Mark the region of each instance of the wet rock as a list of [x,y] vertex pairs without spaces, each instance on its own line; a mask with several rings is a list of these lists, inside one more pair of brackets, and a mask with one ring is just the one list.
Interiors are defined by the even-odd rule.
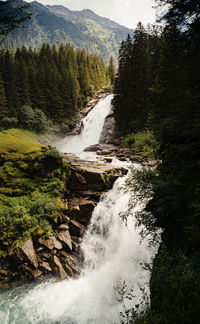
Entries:
[[70,234],[68,230],[67,228],[67,230],[65,229],[66,230],[56,231],[56,232],[59,240],[63,242],[68,246],[71,251],[72,249],[72,243]]
[[43,261],[40,265],[40,267],[49,272],[52,272],[52,270],[49,264],[50,263],[44,262]]
[[82,191],[79,191],[78,194],[83,197],[89,199],[87,200],[91,199],[95,202],[98,202],[101,196],[104,192],[102,191],[103,192],[99,191],[86,190]]
[[46,239],[40,238],[38,241],[40,244],[46,246],[48,249],[53,250],[54,248],[59,250],[62,249],[62,245],[55,237],[52,233],[50,233],[48,238]]
[[89,222],[91,218],[92,213],[97,203],[96,202],[96,201],[83,198],[76,198],[69,201],[69,214],[70,218],[78,221],[79,222],[80,222],[86,226]]
[[114,119],[112,111],[111,112],[105,119],[104,125],[101,133],[99,143],[102,144],[113,144],[114,140],[113,138],[115,123],[115,119]]
[[81,224],[78,222],[74,220],[71,220],[69,224],[70,230],[70,234],[73,236],[78,236],[80,237],[81,235],[81,238],[85,230],[85,227]]
[[76,172],[75,175],[78,181],[82,184],[87,184],[87,182],[82,174]]
[[64,266],[66,268],[70,267],[74,273],[75,272],[76,274],[80,274],[80,266],[77,258],[74,256],[63,251],[61,253],[63,258]]
[[96,152],[97,150],[101,150],[101,145],[97,144],[93,145],[92,145],[84,149],[85,152]]
[[[24,274],[24,281],[28,280],[28,281],[37,279],[41,274],[42,276],[42,272],[37,269],[33,270],[31,267],[26,264],[23,264],[20,268],[19,270],[23,270],[22,271]],[[23,279],[23,275],[21,275],[22,277]]]
[[27,258],[31,265],[33,265],[37,270],[38,266],[38,263],[36,253],[34,248],[32,239],[30,238],[23,244],[22,248],[21,248],[24,254]]
[[[107,164],[101,164],[97,162],[92,162],[81,160],[72,156],[68,155],[63,155],[63,159],[70,165],[71,174],[69,178],[70,190],[74,193],[87,190],[99,191],[103,191],[111,188],[115,180],[119,177],[127,173],[127,170]],[[76,175],[77,173],[82,175],[85,181],[84,182],[77,178]],[[111,181],[104,181],[109,178],[106,176],[110,173],[109,180]]]
[[54,271],[61,279],[65,279],[69,277],[68,276],[63,267],[58,257],[54,255],[51,260],[51,266]]

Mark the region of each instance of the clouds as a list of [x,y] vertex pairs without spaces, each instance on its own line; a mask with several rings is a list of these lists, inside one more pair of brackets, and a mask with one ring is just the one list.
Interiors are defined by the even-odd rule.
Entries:
[[[131,28],[135,28],[138,22],[141,21],[145,24],[149,22],[151,23],[155,22],[155,10],[151,8],[155,4],[154,0],[37,0],[44,4],[61,4],[70,9],[73,10],[91,9],[96,13],[100,15],[111,19],[121,24]],[[32,0],[28,0],[29,3]]]

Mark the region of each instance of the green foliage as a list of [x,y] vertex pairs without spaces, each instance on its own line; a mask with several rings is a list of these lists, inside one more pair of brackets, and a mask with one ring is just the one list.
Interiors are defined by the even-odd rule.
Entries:
[[5,250],[7,245],[14,245],[22,239],[28,236],[35,236],[47,233],[52,227],[59,214],[61,202],[61,196],[65,193],[66,189],[65,185],[66,179],[66,168],[59,154],[55,148],[51,147],[43,146],[36,152],[29,154],[20,152],[18,153],[1,153],[0,176],[0,181],[1,185],[0,192],[0,242],[1,250]]
[[159,147],[159,145],[153,133],[138,133],[140,134],[126,136],[123,141],[122,146],[123,147],[127,147],[133,149],[136,153],[145,157],[156,157],[156,153]]
[[200,303],[198,298],[200,287],[200,274],[198,269],[200,258],[199,252],[193,256],[187,256],[181,251],[168,251],[163,243],[159,250],[159,252],[154,261],[154,267],[151,279],[151,306],[152,312],[159,319],[156,323],[174,324],[179,322],[184,323],[195,323],[200,314]]
[[112,85],[114,85],[114,83],[116,76],[116,69],[113,56],[111,56],[110,59],[108,69],[108,73],[110,78],[111,84]]
[[18,114],[18,118],[19,122],[22,127],[22,128],[30,130],[33,128],[34,113],[33,109],[30,106],[26,105],[21,107]]
[[18,126],[18,119],[15,117],[4,117],[2,120],[2,125],[4,129],[15,128]]
[[114,115],[116,123],[116,137],[122,136],[128,133],[135,133],[147,129],[149,109],[149,89],[152,84],[154,76],[153,70],[154,68],[154,59],[157,49],[157,44],[155,40],[158,40],[158,36],[153,30],[150,37],[141,23],[138,24],[134,34],[133,39],[128,35],[127,39],[122,42],[119,53],[119,67],[114,89],[114,93],[115,95],[113,100],[114,108]]
[[[200,243],[200,181],[199,154],[200,132],[199,111],[200,85],[199,72],[200,63],[199,58],[200,53],[199,48],[200,39],[198,30],[200,26],[199,15],[199,5],[197,1],[180,1],[158,0],[161,4],[170,5],[164,16],[167,23],[160,39],[160,55],[155,66],[154,79],[149,90],[151,94],[149,115],[147,121],[154,133],[159,146],[157,152],[159,159],[163,161],[156,170],[156,177],[147,180],[151,186],[152,198],[148,201],[146,209],[137,219],[151,231],[151,225],[160,227],[164,230],[161,235],[162,243],[154,261],[151,278],[151,307],[148,313],[137,322],[140,323],[172,324],[183,323],[196,323],[200,315],[199,293],[200,289],[200,257],[199,253]],[[132,186],[136,186],[136,197],[137,195],[137,184],[144,183],[138,180],[136,175],[136,180],[132,179]],[[132,145],[130,137],[127,141]],[[140,180],[144,177],[139,174]],[[156,223],[151,223],[154,218]],[[148,198],[148,189],[146,193]]]
[[[40,133],[47,131],[50,126],[50,121],[57,125],[63,124],[61,131],[63,131],[65,125],[70,129],[75,125],[79,111],[88,101],[94,94],[110,84],[108,69],[103,60],[96,56],[87,54],[85,50],[75,50],[71,44],[62,44],[57,49],[55,45],[50,48],[49,44],[44,44],[39,51],[23,48],[17,50],[15,54],[8,50],[0,50],[0,57],[1,68],[0,81],[0,117],[18,118],[18,122],[19,127]],[[1,127],[9,127],[9,125],[0,125]]]

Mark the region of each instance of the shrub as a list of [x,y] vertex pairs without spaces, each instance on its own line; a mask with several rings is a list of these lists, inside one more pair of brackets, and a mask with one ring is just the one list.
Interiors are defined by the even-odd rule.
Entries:
[[2,124],[5,129],[12,128],[16,128],[18,124],[18,119],[14,117],[4,117],[2,121]]

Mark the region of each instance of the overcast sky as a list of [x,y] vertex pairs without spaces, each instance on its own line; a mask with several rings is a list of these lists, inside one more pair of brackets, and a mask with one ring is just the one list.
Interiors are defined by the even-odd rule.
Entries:
[[[154,0],[37,0],[45,5],[49,4],[52,5],[56,4],[57,5],[62,5],[72,10],[76,10],[89,9],[93,10],[95,13],[100,15],[111,19],[118,23],[130,28],[135,28],[138,22],[140,21],[144,24],[147,24],[148,22],[153,23],[155,22],[155,15],[156,11],[151,7],[155,4]],[[27,2],[31,2],[31,0],[26,0]]]

